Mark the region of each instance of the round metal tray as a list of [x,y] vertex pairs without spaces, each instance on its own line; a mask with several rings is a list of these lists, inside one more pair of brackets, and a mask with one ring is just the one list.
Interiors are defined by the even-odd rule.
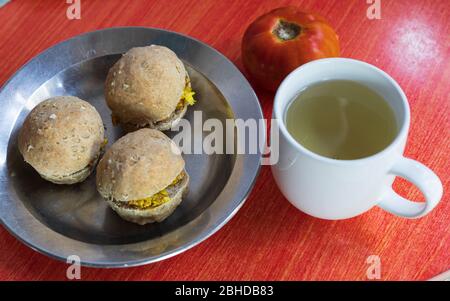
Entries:
[[[261,154],[231,154],[227,155],[185,154],[186,168],[191,178],[189,193],[173,214],[163,222],[141,226],[124,221],[113,212],[96,191],[94,174],[78,185],[55,185],[45,181],[28,165],[24,162],[17,149],[17,133],[30,110],[44,99],[58,95],[74,95],[90,102],[100,112],[107,130],[109,146],[123,134],[120,128],[111,124],[110,111],[104,102],[103,87],[107,72],[123,53],[133,47],[157,44],[169,47],[184,61],[191,78],[198,102],[190,108],[185,118],[192,122],[194,111],[202,111],[203,119],[216,118],[224,122],[227,118],[252,119],[263,119],[257,97],[245,78],[231,62],[217,51],[199,41],[183,35],[159,29],[136,27],[120,27],[92,32],[75,37],[50,48],[31,60],[6,83],[0,92],[1,111],[0,130],[0,217],[3,225],[14,235],[28,246],[51,257],[65,261],[69,255],[78,255],[84,265],[102,267],[121,267],[141,265],[171,257],[198,244],[223,226],[239,209],[252,187],[260,167]],[[204,137],[209,133],[201,131]]]

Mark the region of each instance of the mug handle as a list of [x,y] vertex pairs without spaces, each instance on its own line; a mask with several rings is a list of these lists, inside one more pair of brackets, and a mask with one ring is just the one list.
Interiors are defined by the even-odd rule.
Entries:
[[378,206],[387,211],[396,215],[407,218],[419,218],[429,213],[439,202],[443,193],[443,187],[441,181],[434,172],[424,165],[417,161],[403,157],[401,157],[394,165],[389,172],[389,174],[402,177],[415,185],[422,192],[425,197],[425,203],[414,202],[406,199],[397,194],[390,186],[387,191],[383,196]]

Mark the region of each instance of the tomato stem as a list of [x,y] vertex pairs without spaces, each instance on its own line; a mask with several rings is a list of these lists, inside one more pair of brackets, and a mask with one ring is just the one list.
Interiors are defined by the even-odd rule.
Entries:
[[280,19],[275,27],[272,32],[277,38],[283,41],[291,40],[296,38],[301,32],[302,29],[298,24],[285,21],[285,20]]

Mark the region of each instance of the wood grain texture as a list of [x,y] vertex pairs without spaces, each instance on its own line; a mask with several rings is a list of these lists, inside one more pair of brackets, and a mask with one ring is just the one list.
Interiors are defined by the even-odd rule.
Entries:
[[[37,54],[56,43],[81,33],[107,27],[137,25],[163,28],[187,34],[208,43],[226,55],[242,70],[240,51],[240,40],[247,25],[259,15],[276,7],[291,4],[322,14],[334,25],[341,39],[342,56],[363,60],[383,69],[394,77],[404,89],[410,101],[412,120],[406,155],[424,163],[434,170],[443,181],[445,192],[442,202],[431,214],[419,220],[408,220],[396,217],[376,208],[365,214],[349,220],[329,222],[313,218],[298,211],[284,199],[274,182],[269,167],[263,167],[254,189],[244,206],[224,228],[200,245],[176,257],[144,267],[106,270],[90,268],[82,268],[82,279],[139,280],[320,280],[366,280],[367,257],[372,254],[380,256],[382,265],[382,280],[423,280],[450,269],[450,208],[448,191],[450,187],[450,43],[450,5],[448,0],[382,0],[382,20],[370,20],[366,18],[366,0],[348,0],[244,1],[230,0],[206,1],[82,0],[82,20],[70,20],[66,18],[66,0],[14,0],[0,9],[0,84],[4,83],[23,64]],[[0,280],[46,279],[65,279],[66,264],[50,259],[27,248],[0,227]],[[396,181],[395,189],[408,198],[421,199],[419,192],[404,181]],[[266,117],[271,116],[273,95],[257,90]]]

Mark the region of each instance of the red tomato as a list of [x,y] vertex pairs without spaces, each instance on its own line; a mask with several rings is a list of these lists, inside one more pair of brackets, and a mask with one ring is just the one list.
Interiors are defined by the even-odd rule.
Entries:
[[283,79],[292,71],[299,66],[316,59],[339,56],[340,52],[338,35],[326,20],[317,14],[306,13],[295,7],[281,7],[257,18],[247,29],[242,40],[242,56],[244,66],[256,84],[271,91],[275,91]]

